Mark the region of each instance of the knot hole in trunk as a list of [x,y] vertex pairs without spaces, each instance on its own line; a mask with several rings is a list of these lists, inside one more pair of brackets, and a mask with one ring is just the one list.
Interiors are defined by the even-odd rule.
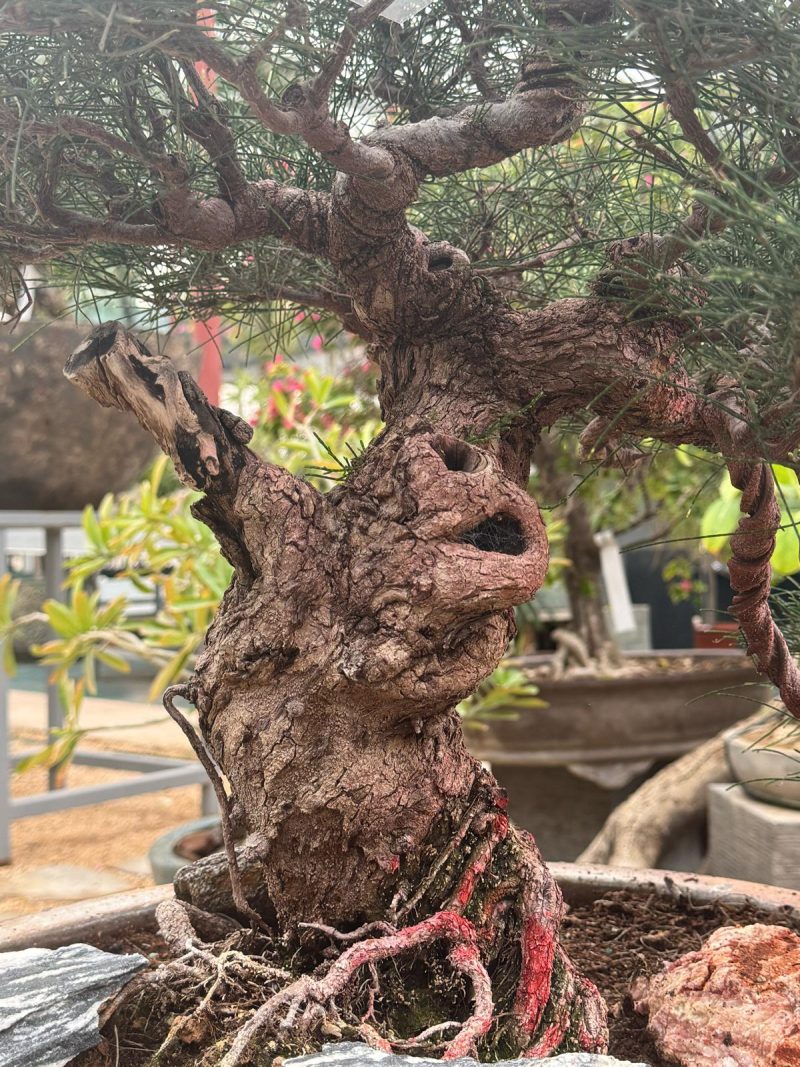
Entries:
[[523,554],[526,548],[526,542],[521,523],[511,515],[500,513],[485,519],[461,535],[460,539],[462,543],[469,544],[483,551],[516,556]]
[[488,460],[482,453],[465,442],[454,438],[437,437],[432,440],[432,446],[442,460],[448,471],[474,474],[483,470],[488,466]]
[[427,272],[432,273],[439,273],[451,270],[462,271],[470,267],[470,257],[462,250],[446,242],[434,242],[427,247]]

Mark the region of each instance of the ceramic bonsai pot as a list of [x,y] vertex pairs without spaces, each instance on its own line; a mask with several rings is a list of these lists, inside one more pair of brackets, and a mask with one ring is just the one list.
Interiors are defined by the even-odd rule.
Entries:
[[[467,742],[474,755],[490,764],[497,780],[509,793],[509,811],[518,825],[533,832],[547,860],[573,861],[595,836],[612,810],[659,768],[725,730],[750,713],[753,701],[768,701],[772,689],[760,682],[752,665],[738,650],[716,651],[664,650],[626,656],[640,665],[661,665],[635,676],[584,677],[537,681],[540,697],[548,706],[522,710],[516,717],[487,723],[485,731],[467,733]],[[690,831],[666,855],[667,864],[694,870],[701,860],[704,849],[701,831]],[[531,657],[520,657],[516,664],[534,663]]]
[[725,733],[725,747],[727,759],[732,776],[751,797],[777,805],[800,809],[800,735],[797,725],[773,714],[761,723],[745,728],[735,728]]
[[[800,912],[800,892],[745,881],[659,870],[638,870],[566,863],[551,863],[550,867],[558,882],[568,904],[588,903],[612,890],[624,890],[645,898],[651,895],[668,899],[687,894],[695,904],[718,903],[751,904],[760,908],[765,916],[785,914],[788,909]],[[157,886],[68,905],[30,916],[0,922],[0,952],[14,951],[30,947],[55,947],[80,941],[90,943],[94,940],[155,929],[155,909],[159,903],[172,897],[172,886]]]

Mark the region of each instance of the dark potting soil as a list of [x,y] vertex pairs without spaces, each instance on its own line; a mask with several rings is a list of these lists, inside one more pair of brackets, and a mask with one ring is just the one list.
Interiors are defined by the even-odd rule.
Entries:
[[[697,904],[684,892],[665,898],[622,890],[608,893],[590,903],[571,906],[562,928],[562,943],[578,969],[597,984],[609,1007],[610,1053],[620,1059],[645,1063],[652,1067],[674,1067],[659,1055],[646,1030],[646,1019],[634,1012],[629,993],[630,985],[637,976],[657,973],[667,963],[687,952],[697,949],[709,934],[720,927],[761,922],[789,927],[800,933],[800,913],[788,907],[784,912],[767,914],[752,905],[732,902],[728,904]],[[141,952],[156,964],[170,958],[170,952],[157,934],[132,927],[96,941],[97,946],[113,952]],[[94,1067],[103,1061],[90,1055],[75,1062],[83,1067]]]
[[724,926],[740,926],[760,922],[788,927],[800,933],[800,913],[789,907],[778,915],[768,914],[748,904],[695,904],[689,895],[680,892],[670,899],[634,894],[624,890],[609,893],[591,903],[572,907],[562,927],[562,943],[579,971],[595,982],[606,1000],[609,1011],[609,1052],[620,1059],[646,1063],[652,1067],[673,1067],[672,1062],[661,1058],[646,1030],[646,1018],[634,1012],[629,992],[633,980],[640,975],[648,976],[660,971],[664,965],[683,954],[697,949],[714,930]]

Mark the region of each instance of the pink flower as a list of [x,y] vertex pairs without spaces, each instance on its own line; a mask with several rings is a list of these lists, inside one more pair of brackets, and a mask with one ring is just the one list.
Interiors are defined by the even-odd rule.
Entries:
[[305,311],[299,311],[294,317],[294,323],[298,324],[304,321],[305,317]]
[[321,335],[317,334],[311,340],[311,347],[316,351],[320,351],[323,347],[324,342]]
[[643,180],[648,187],[652,187],[654,182],[654,178],[652,174],[648,173],[643,176]]

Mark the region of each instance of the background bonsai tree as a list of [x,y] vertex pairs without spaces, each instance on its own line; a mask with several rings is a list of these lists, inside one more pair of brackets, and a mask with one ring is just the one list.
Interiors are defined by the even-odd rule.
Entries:
[[[713,498],[714,482],[720,471],[726,486],[730,485],[722,459],[715,462],[693,447],[672,448],[652,441],[630,450],[614,467],[595,459],[590,453],[581,457],[578,439],[559,426],[541,435],[534,452],[534,464],[529,490],[547,511],[551,544],[557,546],[557,558],[562,565],[559,575],[567,595],[570,612],[568,629],[559,627],[550,635],[559,648],[551,667],[557,677],[567,666],[582,672],[614,673],[625,666],[612,627],[607,624],[600,550],[594,536],[604,530],[619,536],[626,535],[625,550],[674,541],[689,545],[700,540],[700,519],[708,500]],[[724,533],[718,540],[728,546],[730,532],[737,523],[713,524],[724,516],[709,516],[709,527]],[[536,600],[516,613],[523,636],[528,618],[536,623]],[[692,564],[685,556],[677,570],[683,580],[692,573]],[[738,514],[738,494],[731,489]],[[550,579],[557,569],[551,564]]]
[[[217,785],[224,817],[249,829],[243,878],[226,824],[233,903],[239,916],[290,939],[270,942],[276,966],[232,960],[194,949],[222,984],[228,966],[243,968],[264,1001],[237,1032],[229,1014],[213,1062],[243,1063],[260,1033],[289,1048],[326,1033],[357,1033],[381,1047],[436,1047],[446,1056],[603,1048],[607,1036],[599,993],[577,974],[559,944],[560,895],[531,838],[509,826],[500,790],[466,751],[454,707],[495,668],[513,631],[513,607],[533,596],[547,571],[547,542],[536,504],[523,489],[541,431],[568,418],[595,459],[621,460],[644,438],[721,452],[743,497],[730,564],[736,614],[749,648],[792,712],[800,711],[797,670],[769,611],[769,559],[779,517],[770,463],[791,465],[796,442],[796,325],[798,12],[768,0],[683,3],[589,0],[537,3],[435,1],[403,27],[391,24],[388,0],[352,10],[347,3],[220,2],[198,10],[193,0],[25,0],[0,8],[4,53],[2,250],[9,286],[20,288],[23,264],[49,259],[51,275],[137,298],[176,317],[222,311],[231,317],[276,300],[320,309],[369,342],[385,427],[328,494],[249,450],[250,425],[209,404],[191,379],[112,322],[69,357],[66,374],[100,403],[133,412],[172,459],[180,479],[203,494],[193,510],[214,532],[234,573],[190,683],[166,693],[166,707],[186,726],[173,698],[182,694],[198,707],[202,737],[193,742]],[[188,941],[228,936],[219,887],[206,869],[178,887],[190,904],[162,906],[161,929],[181,955]],[[151,1018],[187,1009],[193,988],[181,959],[147,979]],[[161,1046],[164,1059],[182,1024],[177,1022]],[[213,993],[194,1012],[212,1011]]]

